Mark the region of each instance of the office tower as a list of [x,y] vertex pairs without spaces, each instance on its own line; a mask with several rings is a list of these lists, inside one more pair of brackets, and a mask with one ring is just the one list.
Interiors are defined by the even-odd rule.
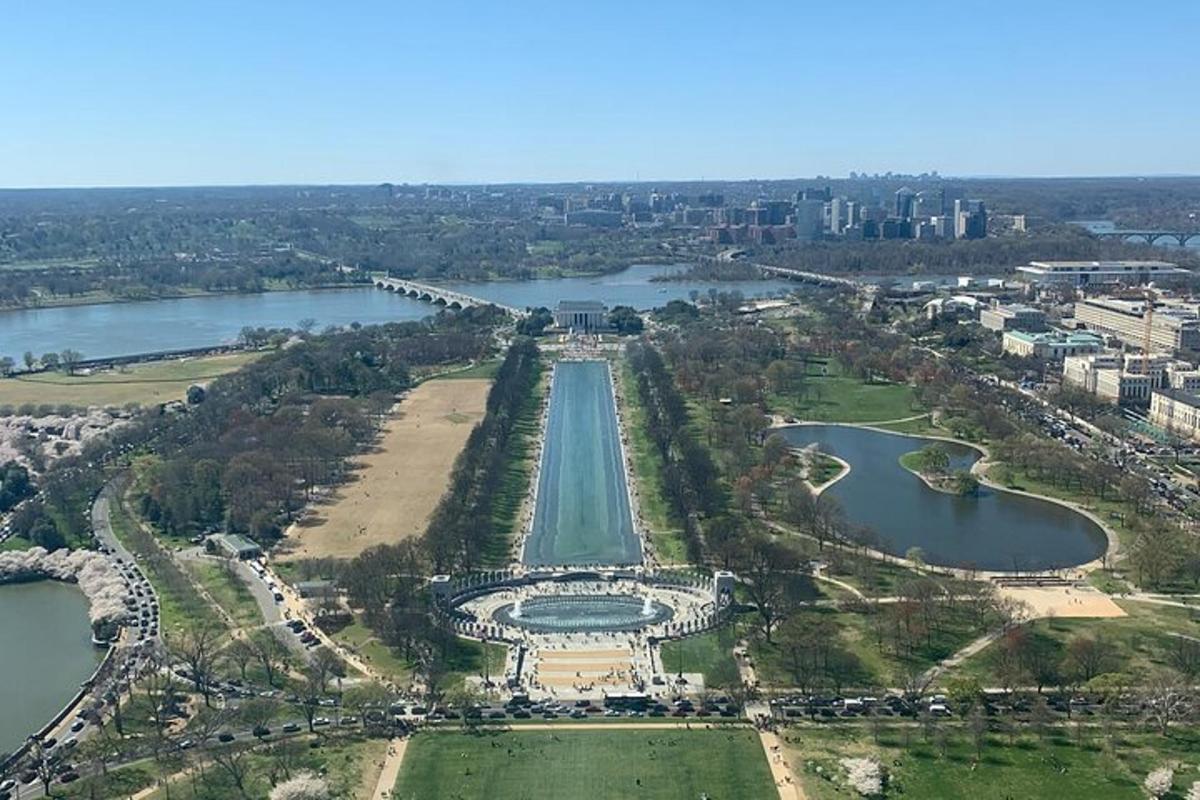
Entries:
[[795,223],[797,238],[803,240],[811,240],[820,239],[823,233],[824,221],[824,203],[818,199],[802,199],[797,201],[795,211]]
[[902,220],[911,218],[915,193],[907,187],[903,187],[895,192],[895,203],[894,216]]

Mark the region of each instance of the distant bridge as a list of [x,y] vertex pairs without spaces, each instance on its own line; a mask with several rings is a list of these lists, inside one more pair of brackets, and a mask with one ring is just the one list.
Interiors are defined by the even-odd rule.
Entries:
[[436,286],[403,279],[388,277],[375,277],[375,287],[396,292],[411,298],[452,309],[460,309],[492,305],[518,318],[526,316],[528,312],[523,310],[470,295]]
[[1102,230],[1091,232],[1099,238],[1140,239],[1151,245],[1155,244],[1158,240],[1163,238],[1175,240],[1181,248],[1187,246],[1188,241],[1194,238],[1200,240],[1200,231],[1193,231],[1189,232],[1164,230]]
[[857,290],[862,289],[864,284],[858,281],[844,277],[764,264],[742,260],[728,260],[700,254],[696,259],[701,262],[724,264],[746,264],[768,274],[805,282],[828,286],[848,287]]

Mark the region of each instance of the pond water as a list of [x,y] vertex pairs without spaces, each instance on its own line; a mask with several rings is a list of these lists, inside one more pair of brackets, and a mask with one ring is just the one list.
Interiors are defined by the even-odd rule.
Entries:
[[[277,292],[249,295],[229,295],[55,308],[0,311],[0,356],[8,355],[19,362],[26,350],[38,354],[73,349],[90,359],[233,343],[243,327],[296,327],[303,318],[315,319],[319,330],[329,325],[370,324],[421,319],[437,312],[439,307],[372,287],[356,288]],[[729,282],[654,282],[651,278],[683,268],[669,265],[638,265],[614,274],[591,278],[568,278],[526,281],[461,282],[440,284],[475,296],[516,307],[555,306],[560,299],[596,299],[610,306],[625,304],[643,310],[665,305],[670,299],[688,299],[693,292],[707,294],[709,290],[740,291],[747,296],[765,296],[794,287],[792,283],[776,280]]]
[[551,389],[546,441],[541,463],[533,525],[522,557],[526,564],[536,566],[558,565],[635,564],[642,558],[632,519],[608,364],[603,361],[563,362],[557,365]]
[[[912,547],[920,547],[927,563],[990,570],[1040,570],[1078,565],[1100,557],[1106,548],[1106,535],[1096,523],[1071,509],[1046,501],[981,486],[978,496],[958,496],[934,490],[899,464],[900,455],[920,449],[934,440],[831,424],[786,427],[780,432],[797,447],[815,443],[822,451],[839,457],[851,465],[851,472],[826,490],[843,505],[848,522],[869,527],[881,540],[881,549],[902,556]],[[974,449],[953,443],[943,443],[952,455],[952,469],[968,468],[980,456]]]
[[90,676],[104,653],[92,644],[87,600],[75,585],[45,580],[36,582],[0,585],[0,711],[0,753],[6,754],[14,750],[30,735],[47,723],[74,695],[82,682]]

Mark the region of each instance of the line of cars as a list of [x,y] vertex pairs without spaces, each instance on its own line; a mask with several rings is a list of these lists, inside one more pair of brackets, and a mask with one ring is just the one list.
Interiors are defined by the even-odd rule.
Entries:
[[501,706],[487,705],[473,706],[460,713],[456,709],[435,708],[426,717],[428,721],[435,722],[442,720],[463,718],[480,720],[529,719],[536,717],[549,720],[561,718],[580,719],[599,717],[622,717],[639,718],[643,717],[708,718],[718,717],[732,719],[740,716],[739,707],[725,696],[696,702],[685,698],[669,703],[646,698],[633,702],[611,703],[580,698],[571,705],[560,701],[536,702],[523,695],[517,695]]
[[125,598],[126,605],[135,621],[131,626],[136,628],[138,640],[155,639],[159,634],[159,607],[157,597],[150,583],[138,565],[114,555],[113,551],[102,544],[100,551],[111,556],[114,564],[124,579],[131,593]]
[[[875,717],[895,717],[915,719],[923,712],[934,718],[944,718],[954,716],[954,705],[945,694],[936,693],[916,698],[889,693],[881,698],[869,695],[858,696],[788,695],[774,698],[771,704],[776,714],[786,718],[810,718],[814,720],[829,720],[837,718]],[[1042,696],[1049,711],[1070,717],[1074,715],[1089,716],[1099,712],[1103,705],[1098,699],[1080,695],[1068,695],[1060,693],[1048,693]],[[1027,714],[1034,709],[1035,701],[1033,697],[989,693],[982,698],[982,708],[987,715]],[[1130,706],[1130,714],[1136,713],[1135,703]]]

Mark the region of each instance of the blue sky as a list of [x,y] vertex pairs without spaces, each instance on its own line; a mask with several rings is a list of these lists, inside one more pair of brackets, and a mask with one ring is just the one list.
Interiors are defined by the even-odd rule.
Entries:
[[857,2],[495,2],[106,2],[9,0],[0,27],[0,187],[281,183],[467,182],[798,177],[859,171],[937,171],[953,175],[1200,174],[1200,1],[1104,0]]

